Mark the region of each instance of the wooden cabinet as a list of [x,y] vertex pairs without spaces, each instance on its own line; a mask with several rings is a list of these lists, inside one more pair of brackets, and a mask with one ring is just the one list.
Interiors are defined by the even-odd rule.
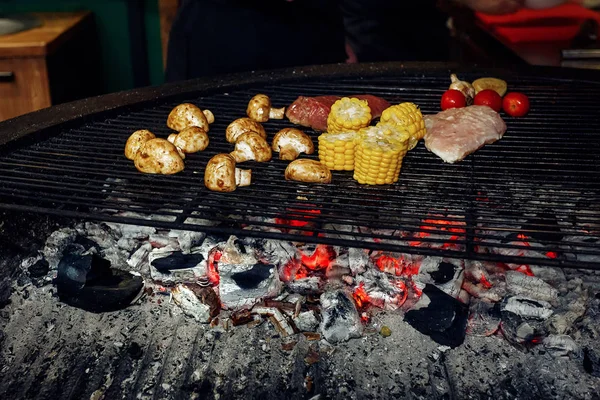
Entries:
[[36,14],[42,21],[42,26],[30,30],[8,35],[0,36],[0,121],[44,108],[59,103],[98,94],[101,89],[98,54],[92,15],[88,11],[75,13],[42,13]]

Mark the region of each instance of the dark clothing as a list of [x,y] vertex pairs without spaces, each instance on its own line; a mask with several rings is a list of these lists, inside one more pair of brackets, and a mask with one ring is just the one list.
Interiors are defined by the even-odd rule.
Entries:
[[166,79],[173,81],[226,73],[307,65],[342,62],[346,59],[343,21],[337,0],[295,0],[291,2],[284,0],[184,0],[174,21],[169,40]]
[[446,24],[448,17],[437,8],[437,0],[343,0],[343,10],[347,36],[350,45],[355,52],[359,62],[390,61],[442,61],[449,59],[449,50],[450,36]]

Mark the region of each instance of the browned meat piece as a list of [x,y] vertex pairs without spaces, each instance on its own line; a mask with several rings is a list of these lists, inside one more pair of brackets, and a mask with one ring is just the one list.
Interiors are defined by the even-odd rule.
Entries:
[[487,106],[472,106],[464,108],[454,108],[432,115],[425,116],[426,129],[425,142],[426,148],[448,163],[460,161],[486,144],[490,144],[502,138],[506,130],[506,125],[499,114]]
[[[309,97],[301,96],[292,103],[288,108],[286,112],[286,116],[292,123],[312,128],[318,131],[326,131],[327,127],[327,118],[333,104],[342,97],[331,95],[327,96]],[[375,118],[379,117],[383,111],[390,106],[390,103],[379,97],[371,95],[356,95],[347,97],[354,97],[367,101],[371,110],[372,117]]]

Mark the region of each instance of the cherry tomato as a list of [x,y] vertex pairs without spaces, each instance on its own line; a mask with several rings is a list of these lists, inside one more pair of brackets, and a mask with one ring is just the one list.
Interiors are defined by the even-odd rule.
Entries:
[[517,92],[513,92],[505,95],[502,105],[505,112],[509,115],[515,117],[521,117],[527,114],[530,108],[530,103],[528,97],[522,93]]
[[442,110],[446,110],[452,108],[461,108],[466,106],[466,99],[464,94],[458,90],[450,89],[445,92],[442,97],[441,102],[441,106]]
[[497,112],[500,112],[502,108],[502,102],[503,104],[502,97],[495,91],[490,89],[486,89],[479,92],[474,98],[474,105],[481,105],[488,106]]

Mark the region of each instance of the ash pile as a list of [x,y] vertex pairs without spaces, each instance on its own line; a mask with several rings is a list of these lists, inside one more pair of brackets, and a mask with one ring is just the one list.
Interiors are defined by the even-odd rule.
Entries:
[[3,310],[0,337],[3,381],[0,393],[16,393],[23,397],[54,398],[58,395],[128,396],[169,398],[183,395],[207,398],[228,397],[360,398],[365,397],[453,398],[482,397],[505,398],[596,398],[600,390],[600,275],[590,272],[450,259],[255,238],[222,237],[201,233],[108,223],[80,223],[71,228],[62,228],[50,233],[42,247],[21,258]]

